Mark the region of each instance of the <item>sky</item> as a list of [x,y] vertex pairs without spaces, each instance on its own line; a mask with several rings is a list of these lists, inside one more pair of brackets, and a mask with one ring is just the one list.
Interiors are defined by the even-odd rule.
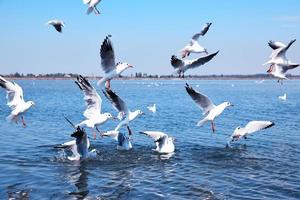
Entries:
[[[267,68],[261,65],[267,61],[271,51],[267,44],[270,39],[287,43],[293,39],[298,39],[289,50],[287,56],[294,62],[300,62],[300,0],[294,0],[192,0],[104,0],[98,5],[101,15],[86,15],[86,7],[81,0],[45,0],[41,1],[33,0],[0,0],[0,21],[1,25],[0,38],[0,74],[19,73],[29,73],[40,74],[61,72],[66,73],[79,73],[85,75],[103,75],[99,53],[100,46],[106,35],[111,34],[117,61],[122,61],[134,65],[133,69],[127,70],[126,75],[142,72],[150,74],[172,74],[173,70],[170,64],[170,56],[175,54],[189,42],[192,35],[200,30],[207,21],[213,23],[209,31],[204,37],[200,38],[199,43],[211,53],[220,50],[219,54],[210,62],[198,69],[190,70],[187,74],[207,75],[212,74],[247,74],[266,73]],[[51,27],[44,24],[51,19],[62,19],[66,25],[62,34],[58,33]],[[300,68],[290,71],[293,74],[300,74]],[[195,59],[201,55],[197,54],[190,57]]]

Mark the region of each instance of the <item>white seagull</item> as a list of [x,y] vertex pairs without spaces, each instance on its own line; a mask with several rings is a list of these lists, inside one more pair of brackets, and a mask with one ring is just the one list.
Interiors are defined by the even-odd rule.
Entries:
[[281,82],[282,85],[284,79],[289,79],[286,76],[287,71],[293,69],[297,68],[300,65],[295,63],[294,64],[290,63],[292,64],[271,64],[271,65],[267,72],[272,75],[276,78],[278,78],[278,81],[276,82]]
[[105,73],[105,74],[102,79],[98,82],[98,85],[102,85],[103,83],[107,82],[106,88],[110,89],[110,80],[114,78],[114,77],[118,77],[123,71],[129,68],[132,68],[133,66],[127,63],[115,63],[115,56],[113,47],[109,37],[111,37],[110,35],[106,37],[101,46],[100,53],[101,58],[101,62],[102,68]]
[[104,137],[110,137],[117,141],[118,142],[117,149],[120,150],[128,150],[132,149],[132,145],[130,141],[129,137],[128,137],[123,133],[116,130],[111,130],[113,131],[108,131],[101,134]]
[[115,127],[115,131],[118,131],[122,126],[126,126],[128,130],[129,135],[133,134],[129,126],[129,122],[133,120],[140,115],[144,114],[141,110],[137,110],[133,112],[130,111],[127,107],[126,103],[115,93],[112,90],[106,89],[106,91],[103,91],[104,94],[111,103],[114,108],[119,112],[118,117],[120,121],[120,122],[116,128]]
[[277,97],[281,100],[286,101],[287,99],[287,94],[285,93],[284,95]]
[[271,55],[270,56],[270,60],[264,64],[262,65],[266,65],[271,64],[271,66],[275,64],[288,65],[294,65],[297,63],[292,63],[291,61],[287,59],[286,54],[287,51],[290,47],[296,40],[295,39],[291,41],[290,41],[288,45],[284,45],[283,43],[278,42],[268,43],[269,45],[273,50]]
[[206,34],[210,27],[212,23],[206,23],[206,24],[199,33],[194,34],[189,44],[184,47],[184,48],[180,50],[180,52],[182,56],[182,58],[186,58],[185,57],[190,55],[190,53],[204,53],[208,54],[207,50],[198,43],[198,40],[200,36],[204,36]]
[[72,153],[74,155],[66,157],[71,161],[76,161],[83,160],[90,157],[94,157],[98,154],[97,153],[96,149],[93,149],[90,151],[89,152],[90,142],[87,135],[84,130],[79,127],[77,127],[77,130],[70,136],[75,138],[77,139],[67,142],[55,147],[56,148],[58,148],[69,149]]
[[184,73],[189,69],[191,69],[199,67],[199,66],[203,65],[211,60],[211,59],[217,55],[219,51],[215,52],[206,56],[191,60],[182,60],[178,58],[174,55],[172,55],[171,60],[171,64],[175,70],[175,73],[178,73],[180,78],[181,77],[184,78]]
[[170,137],[165,133],[158,131],[142,131],[141,134],[145,134],[155,140],[154,141],[156,145],[156,149],[152,149],[160,153],[171,153],[175,151],[175,147],[174,143],[175,139],[176,138]]
[[211,127],[213,132],[215,132],[215,130],[214,119],[220,115],[227,107],[234,106],[229,102],[224,102],[216,106],[207,96],[195,90],[186,83],[186,85],[185,87],[187,92],[190,96],[195,102],[202,111],[203,109],[203,115],[206,115],[206,117],[198,122],[197,125],[197,126],[201,126],[207,122],[211,121]]
[[247,137],[248,135],[261,130],[269,128],[275,125],[273,122],[269,121],[251,121],[244,127],[237,127],[231,137],[231,142],[237,141],[242,138],[247,139]]
[[55,28],[57,32],[62,33],[62,27],[65,27],[65,23],[61,20],[56,19],[52,20],[51,20],[46,23],[47,25],[51,25]]
[[6,118],[8,119],[17,123],[18,123],[18,117],[21,116],[23,127],[26,127],[26,125],[23,114],[33,106],[36,104],[32,101],[29,101],[25,102],[23,98],[23,91],[22,89],[17,83],[8,81],[2,77],[0,75],[0,86],[6,90],[7,92],[7,105],[12,109],[11,114]]
[[152,104],[152,105],[147,106],[147,108],[150,112],[155,113],[156,113],[156,104]]
[[100,0],[83,0],[83,3],[89,6],[88,7],[88,8],[86,13],[89,14],[94,11],[95,15],[99,15],[100,13],[96,6],[102,1]]
[[101,110],[102,100],[93,86],[89,83],[87,79],[86,79],[80,75],[78,76],[77,77],[77,81],[75,81],[75,82],[83,92],[84,94],[84,98],[87,107],[83,114],[86,118],[86,120],[85,120],[75,126],[77,127],[81,127],[83,126],[91,128],[93,133],[93,137],[96,138],[96,134],[94,130],[96,128],[99,133],[100,133],[97,126],[102,124],[106,122],[109,119],[113,119],[113,116],[109,113],[101,113]]

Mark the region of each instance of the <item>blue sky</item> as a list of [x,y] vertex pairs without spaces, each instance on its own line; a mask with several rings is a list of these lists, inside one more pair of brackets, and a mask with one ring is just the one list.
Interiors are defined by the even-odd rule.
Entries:
[[[125,74],[134,73],[138,71],[154,74],[171,74],[173,71],[169,61],[172,54],[176,54],[190,39],[193,34],[201,29],[205,22],[213,22],[209,32],[199,42],[211,52],[220,50],[219,55],[209,63],[201,68],[189,71],[189,74],[242,74],[265,73],[267,68],[261,66],[268,58],[271,52],[266,42],[271,39],[286,43],[292,39],[299,39],[290,49],[288,53],[288,58],[295,62],[300,62],[300,16],[299,12],[300,0],[251,0],[246,1],[234,0],[187,0],[181,1],[171,0],[102,0],[98,7],[102,14],[98,16],[85,14],[86,7],[81,0],[50,0],[46,1],[26,0],[0,0],[0,21],[1,25],[0,46],[0,74],[5,74],[17,72],[30,73],[72,72],[87,75],[103,75],[100,67],[99,48],[105,36],[111,33],[114,45],[117,61],[125,61],[136,66]],[[51,27],[44,25],[47,21],[54,18],[58,18],[64,20],[66,24],[63,34],[59,34]],[[300,68],[290,72],[294,74],[300,74]]]

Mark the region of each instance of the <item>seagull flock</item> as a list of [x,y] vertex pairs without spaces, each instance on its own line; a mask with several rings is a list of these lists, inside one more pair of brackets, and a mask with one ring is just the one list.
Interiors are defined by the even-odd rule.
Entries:
[[[116,62],[114,50],[111,39],[112,35],[107,35],[101,45],[100,50],[101,65],[104,75],[97,85],[101,88],[103,94],[108,100],[117,112],[116,117],[110,113],[102,111],[102,99],[93,85],[85,77],[78,75],[75,83],[83,93],[86,106],[83,115],[86,119],[75,125],[65,117],[68,122],[72,125],[74,131],[71,137],[76,138],[55,147],[57,148],[68,149],[73,155],[66,157],[72,161],[83,160],[97,155],[97,149],[90,150],[90,143],[89,138],[84,128],[89,128],[95,140],[97,137],[97,131],[101,138],[110,137],[117,142],[117,150],[128,150],[132,149],[132,138],[133,132],[129,125],[138,117],[145,113],[140,110],[131,111],[125,102],[116,92],[111,89],[111,80],[119,76],[127,69],[134,67],[126,62]],[[180,78],[184,78],[184,74],[187,70],[199,67],[212,60],[220,51],[209,54],[206,48],[202,47],[198,42],[199,38],[205,36],[213,23],[206,23],[200,32],[193,35],[191,40],[184,48],[179,51],[181,58],[175,55],[171,55],[171,64],[175,71],[174,73],[178,74]],[[217,105],[206,95],[196,90],[186,83],[185,88],[186,92],[202,111],[204,116],[196,125],[201,127],[210,121],[212,133],[216,133],[215,119],[221,115],[225,109],[232,107],[232,103],[226,101]],[[24,115],[31,107],[36,104],[32,101],[24,101],[23,90],[17,83],[7,80],[0,76],[0,87],[4,88],[7,92],[7,106],[11,107],[11,112],[7,119],[17,124],[20,116],[24,129],[26,126]],[[299,64],[291,62],[286,56],[286,52],[296,40],[292,40],[286,45],[281,42],[269,41],[268,44],[272,49],[272,53],[269,61],[262,65],[269,65],[267,72],[276,77],[281,84],[284,79],[287,79],[286,72],[299,66]],[[159,131],[139,131],[140,134],[148,136],[154,140],[156,147],[154,151],[163,154],[169,154],[175,152],[175,138],[170,136],[166,133]],[[229,139],[228,143],[234,142],[243,138],[247,139],[248,135],[274,126],[274,122],[270,121],[260,121],[252,120],[244,127],[237,127]],[[101,0],[83,0],[84,4],[88,5],[87,14],[94,12],[98,16],[100,13],[97,7]],[[99,127],[109,120],[119,120],[118,124],[114,129],[104,132]],[[62,29],[66,24],[61,20],[55,19],[47,22],[47,25],[52,25],[58,32],[62,33]],[[156,104],[151,104],[147,108],[151,113],[157,113]],[[195,59],[185,59],[192,54],[206,54]],[[127,128],[127,133],[121,131],[122,126]],[[286,100],[286,95],[280,96],[279,99]]]

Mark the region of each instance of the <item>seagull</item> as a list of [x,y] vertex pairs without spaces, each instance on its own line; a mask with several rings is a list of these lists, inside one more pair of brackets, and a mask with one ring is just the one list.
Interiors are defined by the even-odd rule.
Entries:
[[212,54],[206,55],[208,56],[201,57],[197,59],[189,60],[183,60],[179,59],[174,55],[172,55],[171,60],[171,64],[175,70],[176,71],[174,72],[179,74],[179,79],[180,77],[184,78],[184,73],[189,69],[197,68],[198,67],[202,65],[203,65],[208,62],[214,57],[218,54],[219,51],[216,52]]
[[277,42],[277,41],[270,40],[268,43],[269,46],[274,50],[278,49],[279,48],[286,47],[286,45],[281,42]]
[[203,115],[206,115],[206,117],[198,122],[197,125],[197,126],[201,126],[207,122],[210,121],[211,123],[211,127],[213,132],[215,132],[215,130],[214,119],[220,115],[227,107],[229,107],[234,106],[229,102],[224,102],[216,106],[207,96],[195,90],[186,83],[186,85],[185,87],[187,92],[190,96],[200,108],[202,111],[203,109]]
[[133,120],[140,115],[141,115],[145,114],[140,110],[137,110],[133,112],[132,112],[128,109],[126,104],[116,93],[109,89],[106,89],[106,91],[103,91],[104,94],[111,103],[114,108],[119,112],[118,117],[118,119],[121,121],[115,129],[115,131],[118,131],[122,126],[126,126],[128,130],[129,135],[132,135],[132,132],[129,126],[129,122]]
[[102,79],[98,82],[98,85],[101,85],[107,81],[106,88],[110,89],[110,80],[114,78],[114,77],[118,77],[123,71],[129,68],[133,68],[133,66],[127,63],[120,63],[115,64],[115,57],[113,47],[109,37],[111,37],[112,36],[108,35],[103,42],[101,46],[100,52],[101,62],[102,68],[105,73],[105,74]]
[[111,130],[113,131],[109,131],[102,133],[103,138],[104,137],[111,137],[118,142],[117,149],[120,150],[128,150],[132,149],[132,145],[130,141],[129,137],[128,137],[123,133],[116,130]]
[[57,31],[60,33],[62,33],[62,27],[65,27],[65,23],[61,20],[55,19],[53,20],[51,20],[46,23],[48,25],[52,25],[56,30]]
[[272,66],[274,64],[292,65],[294,65],[297,63],[292,63],[291,61],[287,59],[286,54],[287,51],[290,47],[296,40],[295,38],[294,40],[290,41],[288,45],[284,45],[283,43],[275,43],[274,41],[270,46],[270,42],[269,41],[269,46],[273,49],[272,54],[270,56],[271,59],[267,62],[262,65],[272,64],[270,65]]
[[287,94],[285,93],[284,95],[277,97],[281,100],[286,101],[287,99]]
[[100,13],[96,6],[102,1],[100,0],[83,0],[83,3],[89,6],[88,7],[86,14],[87,12],[88,16],[90,13],[94,11],[95,15],[99,15]]
[[8,119],[15,122],[16,123],[18,123],[18,117],[21,116],[23,127],[27,127],[26,126],[25,120],[23,114],[33,106],[36,104],[32,101],[29,101],[25,102],[23,98],[23,90],[17,83],[8,81],[1,76],[0,77],[0,86],[6,90],[7,92],[7,101],[8,99],[7,105],[12,109],[11,114],[6,118]]
[[97,153],[96,149],[93,149],[90,151],[89,152],[90,142],[86,133],[83,128],[77,127],[76,131],[70,136],[75,138],[77,139],[67,142],[55,147],[56,148],[64,148],[69,149],[72,153],[74,155],[66,157],[71,161],[76,161],[83,160],[90,157],[94,157],[98,154]]
[[155,151],[161,153],[171,153],[175,151],[175,147],[174,143],[175,139],[176,138],[170,137],[165,133],[158,131],[142,131],[141,134],[144,134],[152,138],[156,144],[156,149],[152,149]]
[[265,129],[269,128],[275,125],[273,122],[269,121],[251,121],[244,127],[237,127],[231,137],[231,142],[237,141],[242,138],[248,139],[247,138],[247,136],[252,133]]
[[184,47],[184,48],[180,50],[181,55],[182,53],[182,58],[186,58],[185,57],[190,55],[190,53],[204,53],[208,54],[207,50],[198,43],[198,40],[200,36],[204,36],[207,32],[212,24],[213,23],[206,23],[206,24],[199,33],[194,34],[189,44]]
[[297,68],[300,65],[295,63],[293,64],[271,64],[268,70],[267,71],[268,73],[272,75],[276,78],[278,78],[278,84],[280,81],[282,85],[283,84],[283,80],[285,79],[289,79],[286,76],[286,72],[289,70]]
[[147,106],[147,109],[153,113],[156,113],[156,104],[151,105]]
[[96,138],[96,134],[94,130],[96,128],[97,131],[100,132],[97,127],[97,126],[102,124],[106,122],[109,119],[113,119],[114,117],[109,113],[101,113],[101,109],[102,101],[101,97],[98,94],[94,87],[90,84],[88,80],[80,75],[76,77],[78,78],[75,82],[82,91],[83,91],[84,97],[85,102],[87,107],[83,114],[86,118],[87,119],[83,121],[75,126],[76,127],[80,127],[85,126],[91,128],[93,133],[94,139]]

